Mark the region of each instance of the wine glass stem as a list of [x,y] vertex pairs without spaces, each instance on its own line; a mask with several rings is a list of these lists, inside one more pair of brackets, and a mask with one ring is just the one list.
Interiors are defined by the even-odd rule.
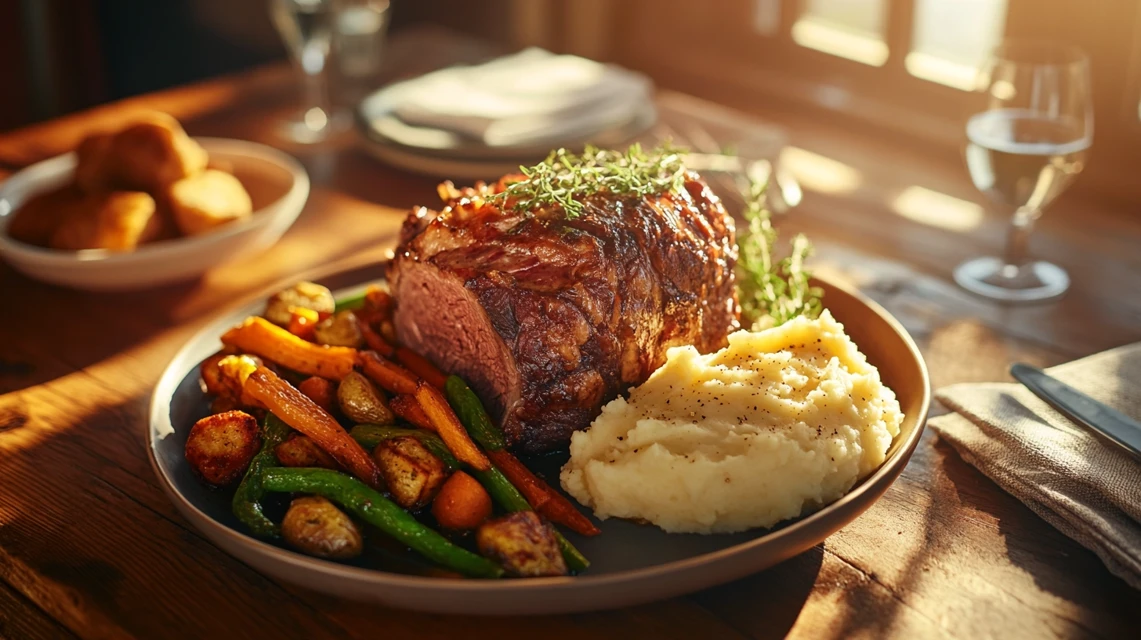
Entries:
[[1003,259],[1006,266],[1020,268],[1027,263],[1029,237],[1040,214],[1038,210],[1023,207],[1019,209],[1013,216],[1007,238],[1006,246]]
[[321,110],[327,117],[330,113],[330,108],[325,69],[325,57],[322,53],[315,51],[307,51],[303,56],[301,67],[304,75],[305,109],[311,109],[316,108]]

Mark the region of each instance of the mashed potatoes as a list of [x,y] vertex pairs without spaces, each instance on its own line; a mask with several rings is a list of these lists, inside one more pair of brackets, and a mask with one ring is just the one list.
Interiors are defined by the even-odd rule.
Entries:
[[602,518],[615,517],[646,520],[669,532],[731,532],[772,525],[832,502],[881,465],[903,418],[897,399],[827,310],[816,320],[800,318],[770,330],[731,334],[727,348],[704,357],[691,347],[670,349],[666,363],[626,399],[620,398],[606,405],[589,430],[574,434],[570,447],[571,457],[560,473],[563,488]]

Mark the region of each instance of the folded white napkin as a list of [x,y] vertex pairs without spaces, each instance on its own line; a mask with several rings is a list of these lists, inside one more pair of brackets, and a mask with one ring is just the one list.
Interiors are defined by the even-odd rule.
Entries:
[[[1114,444],[1106,443],[1061,415],[1020,385],[1008,383],[955,384],[938,391],[935,397],[956,412],[931,419],[930,425],[957,449],[961,456],[1062,532],[1096,553],[1113,573],[1141,590],[1141,464]],[[1141,344],[1133,344],[1049,369],[1050,374],[1134,419],[1141,419]]]
[[645,76],[620,68],[569,55],[556,55],[541,49],[532,48],[479,65],[446,68],[403,83],[394,112],[399,119],[410,125],[430,127],[456,132],[482,141],[489,146],[516,146],[582,138],[632,120],[650,97],[652,85]]

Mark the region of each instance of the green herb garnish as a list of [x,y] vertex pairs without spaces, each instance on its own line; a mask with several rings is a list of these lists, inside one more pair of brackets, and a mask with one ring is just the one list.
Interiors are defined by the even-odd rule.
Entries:
[[[523,178],[507,184],[502,192],[484,196],[490,203],[508,210],[524,212],[553,207],[560,207],[567,218],[575,218],[585,213],[584,197],[600,193],[639,197],[680,190],[685,180],[684,150],[665,142],[646,152],[636,143],[623,152],[587,146],[581,155],[562,149],[552,151],[544,161],[531,167],[520,167]],[[817,317],[822,309],[820,289],[809,285],[810,273],[804,269],[804,262],[812,251],[811,245],[802,233],[793,238],[791,254],[779,262],[773,257],[777,236],[765,204],[766,182],[751,181],[744,214],[749,226],[739,235],[738,288],[744,326],[758,329],[782,324],[798,316]]]
[[588,145],[580,156],[563,149],[554,150],[543,162],[530,167],[519,167],[524,179],[508,184],[503,191],[486,197],[491,203],[517,211],[528,211],[556,206],[561,207],[568,218],[578,217],[584,213],[583,197],[604,192],[622,196],[642,197],[681,189],[684,182],[685,170],[683,162],[684,152],[666,142],[646,152],[636,142],[624,152],[613,150],[603,150]]
[[811,255],[812,246],[803,234],[798,234],[792,241],[791,255],[777,262],[774,257],[774,250],[778,235],[771,223],[770,213],[765,205],[765,193],[768,182],[750,181],[744,216],[748,222],[747,231],[738,234],[739,251],[737,281],[743,326],[755,330],[780,325],[798,316],[817,317],[822,309],[822,290],[809,284],[810,273],[804,269],[804,262]]

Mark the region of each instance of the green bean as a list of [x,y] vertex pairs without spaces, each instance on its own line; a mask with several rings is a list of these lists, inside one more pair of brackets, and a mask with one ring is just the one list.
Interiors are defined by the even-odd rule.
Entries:
[[367,289],[359,293],[336,300],[333,314],[345,310],[353,310],[361,308],[365,305],[367,293]]
[[500,428],[493,423],[478,397],[464,381],[459,376],[452,375],[447,378],[445,389],[449,402],[469,432],[473,439],[486,449],[492,451],[503,450],[506,446],[505,438]]
[[360,424],[353,427],[349,433],[364,449],[373,450],[381,441],[398,437],[413,437],[420,441],[427,449],[444,463],[449,472],[460,468],[460,464],[439,436],[427,430],[368,424]]
[[498,468],[493,465],[488,471],[472,471],[473,475],[485,486],[492,498],[508,512],[527,511],[533,509],[526,499]]
[[280,527],[264,515],[260,503],[264,490],[262,480],[262,474],[265,469],[278,465],[274,449],[277,445],[284,441],[291,431],[289,426],[271,413],[267,413],[263,425],[262,436],[263,440],[261,448],[251,461],[246,473],[236,491],[232,501],[232,511],[239,521],[246,525],[256,537],[275,538],[280,536]]
[[[509,512],[526,511],[532,510],[531,506],[515,486],[494,465],[487,471],[470,471],[473,475],[488,491],[494,500]],[[581,572],[591,565],[585,556],[553,526],[551,526],[567,566],[574,572]]]
[[568,540],[564,537],[562,533],[552,526],[552,530],[557,541],[564,559],[568,567],[572,572],[578,573],[590,567],[590,561]]
[[[491,420],[478,397],[460,377],[452,375],[448,377],[445,388],[450,403],[472,438],[488,450],[502,450],[506,445],[502,431]],[[473,471],[473,475],[483,484],[496,502],[509,512],[533,510],[531,506],[515,486],[494,465],[487,471]],[[555,528],[551,526],[569,569],[575,572],[584,571],[590,564],[586,557]]]
[[337,503],[398,541],[437,563],[469,577],[496,578],[503,576],[504,570],[493,562],[451,543],[440,534],[421,523],[391,500],[352,477],[332,470],[316,468],[271,468],[264,471],[263,484],[266,491],[313,494],[322,496]]

